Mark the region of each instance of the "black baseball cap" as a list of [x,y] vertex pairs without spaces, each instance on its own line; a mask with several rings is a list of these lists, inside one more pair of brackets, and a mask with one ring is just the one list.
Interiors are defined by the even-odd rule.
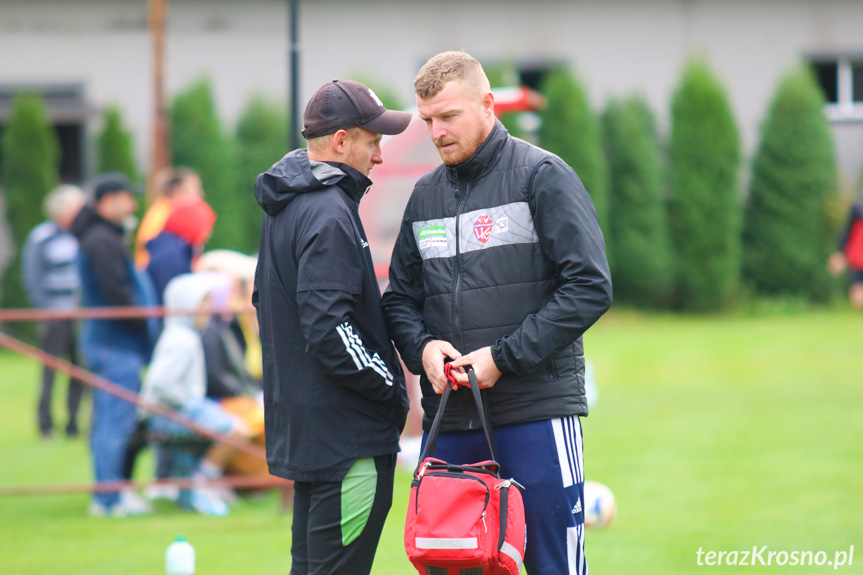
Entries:
[[135,194],[142,193],[142,189],[132,184],[125,175],[119,172],[114,172],[101,175],[94,181],[92,195],[93,201],[98,202],[104,195],[125,191]]
[[411,114],[406,112],[387,110],[373,91],[361,83],[350,80],[333,80],[320,88],[307,103],[303,118],[303,136],[308,139],[334,133],[339,130],[361,127],[369,131],[386,135],[394,135],[403,132],[411,121]]

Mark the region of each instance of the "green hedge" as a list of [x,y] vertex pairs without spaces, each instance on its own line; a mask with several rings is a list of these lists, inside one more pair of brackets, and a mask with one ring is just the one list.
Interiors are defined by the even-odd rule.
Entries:
[[[0,168],[6,208],[6,216],[13,243],[13,256],[3,277],[2,288],[2,308],[26,308],[30,304],[21,283],[21,253],[27,237],[31,230],[45,219],[43,212],[43,200],[59,181],[59,166],[60,148],[41,96],[30,94],[19,94],[15,99],[1,142],[3,162]],[[13,330],[15,334],[29,339],[34,332],[30,324],[15,324]]]
[[699,312],[720,310],[732,304],[739,290],[741,209],[737,183],[740,163],[740,149],[739,136],[724,88],[705,62],[691,59],[687,64],[672,101],[669,159],[672,196],[670,202],[670,228],[675,256],[676,304],[682,309]]
[[235,136],[238,166],[238,200],[241,211],[238,215],[244,235],[240,250],[251,254],[258,250],[260,230],[263,214],[254,197],[254,187],[257,176],[283,157],[288,151],[288,139],[287,114],[283,105],[269,102],[260,97],[252,97],[238,122]]
[[124,174],[133,182],[138,180],[138,170],[135,160],[133,146],[133,138],[131,133],[123,124],[122,113],[118,107],[107,107],[103,113],[103,127],[98,137],[97,143],[98,153],[98,173],[119,172]]
[[745,281],[759,295],[782,295],[803,297],[812,301],[824,301],[830,297],[832,283],[825,263],[835,244],[834,231],[829,223],[829,209],[837,197],[837,171],[832,136],[822,110],[823,97],[814,79],[808,70],[800,68],[782,78],[761,129],[761,140],[753,162],[749,198],[746,211],[743,238],[743,273]]
[[[607,205],[608,169],[602,148],[600,127],[598,117],[591,108],[586,89],[578,79],[566,68],[558,67],[548,73],[543,82],[541,90],[547,101],[547,106],[539,113],[542,121],[539,133],[539,142],[542,147],[558,155],[575,170],[595,204],[601,228],[606,231],[608,224]],[[609,252],[613,259],[613,249]]]
[[207,249],[222,248],[246,250],[249,246],[247,240],[248,232],[244,227],[241,193],[237,180],[236,153],[233,142],[224,134],[215,105],[210,80],[202,79],[174,97],[171,109],[172,160],[174,166],[185,166],[196,170],[200,176],[205,193],[205,198],[218,215]]
[[622,100],[610,100],[601,118],[602,122],[604,148],[609,167],[608,220],[606,243],[614,257],[611,263],[615,303],[624,303],[642,307],[660,307],[667,304],[673,283],[672,263],[662,171],[661,151],[656,132],[653,114],[642,97],[635,96]]

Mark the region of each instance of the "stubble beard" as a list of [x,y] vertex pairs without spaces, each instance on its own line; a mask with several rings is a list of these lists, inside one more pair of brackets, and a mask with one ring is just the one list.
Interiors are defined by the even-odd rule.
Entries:
[[[440,156],[444,164],[448,166],[456,166],[461,164],[468,160],[478,149],[484,143],[485,138],[481,130],[480,130],[471,137],[469,146],[459,145],[459,140],[438,140],[434,142]],[[456,143],[456,148],[449,152],[444,152],[440,146],[448,144]]]

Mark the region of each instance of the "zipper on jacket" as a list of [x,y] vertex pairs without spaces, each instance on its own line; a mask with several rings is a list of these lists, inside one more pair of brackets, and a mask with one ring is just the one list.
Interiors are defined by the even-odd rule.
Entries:
[[[456,233],[455,237],[456,245],[456,252],[454,266],[453,309],[452,314],[454,347],[461,352],[464,346],[461,322],[460,309],[460,304],[462,273],[462,266],[460,246],[460,221],[461,213],[469,193],[470,184],[466,183],[463,193],[458,202],[455,216],[456,226]],[[463,411],[468,424],[468,429],[474,429],[472,402],[468,396],[462,403]]]
[[462,273],[462,266],[460,246],[460,222],[461,212],[469,193],[469,184],[466,183],[464,193],[458,203],[455,217],[456,225],[456,250],[454,270],[455,274],[453,296],[453,332],[455,347],[460,350],[463,348],[463,337],[461,329],[461,318],[459,312],[460,304]]

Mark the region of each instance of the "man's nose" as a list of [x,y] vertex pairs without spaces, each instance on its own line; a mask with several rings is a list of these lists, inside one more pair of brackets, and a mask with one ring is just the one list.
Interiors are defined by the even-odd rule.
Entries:
[[431,127],[432,137],[433,140],[438,140],[446,136],[447,133],[446,130],[441,123],[433,119]]

